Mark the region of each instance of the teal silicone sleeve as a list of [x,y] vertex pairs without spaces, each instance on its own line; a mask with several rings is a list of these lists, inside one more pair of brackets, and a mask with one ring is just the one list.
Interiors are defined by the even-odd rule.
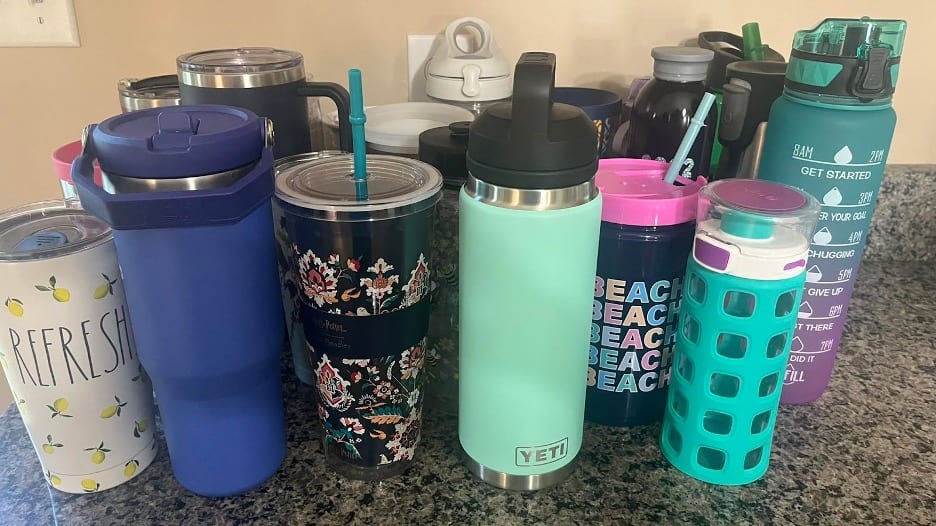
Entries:
[[571,462],[580,450],[583,428],[589,336],[600,224],[601,198],[570,208],[546,211],[511,210],[472,200],[463,190],[460,196],[459,314],[459,437],[464,451],[475,461],[488,468],[512,475],[537,475],[552,472]]
[[681,471],[705,482],[728,485],[746,484],[761,478],[768,468],[770,450],[785,368],[788,360],[805,274],[779,280],[755,280],[741,278],[708,270],[689,257],[674,360],[675,365],[666,406],[661,438],[661,448],[666,458]]

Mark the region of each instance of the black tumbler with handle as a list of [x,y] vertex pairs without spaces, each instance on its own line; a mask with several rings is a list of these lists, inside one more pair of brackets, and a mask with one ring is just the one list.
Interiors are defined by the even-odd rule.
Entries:
[[274,157],[279,158],[309,152],[312,148],[308,101],[306,97],[326,97],[334,101],[339,113],[340,149],[351,152],[351,130],[348,122],[350,99],[347,89],[336,83],[307,81],[302,54],[292,51],[269,48],[238,48],[191,52],[177,57],[177,64],[182,104],[216,104],[241,107],[272,120],[276,135]]

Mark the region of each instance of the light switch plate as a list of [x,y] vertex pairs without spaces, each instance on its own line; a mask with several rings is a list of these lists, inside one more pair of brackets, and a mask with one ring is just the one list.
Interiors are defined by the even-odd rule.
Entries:
[[80,43],[76,15],[73,0],[0,0],[0,47],[79,47]]

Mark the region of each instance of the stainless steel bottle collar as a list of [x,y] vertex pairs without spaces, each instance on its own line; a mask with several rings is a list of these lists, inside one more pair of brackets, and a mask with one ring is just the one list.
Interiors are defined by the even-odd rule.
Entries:
[[175,106],[181,103],[178,79],[177,75],[166,75],[142,79],[122,79],[118,81],[118,91],[122,108],[125,112],[158,107]]
[[588,203],[598,196],[598,190],[593,177],[588,181],[571,187],[551,189],[522,189],[499,186],[481,181],[469,173],[467,181],[464,188],[468,196],[477,201],[499,207],[517,210],[543,211],[570,208]]
[[179,76],[182,84],[195,87],[214,88],[245,88],[266,87],[280,85],[306,79],[304,67],[300,65],[280,70],[257,72],[250,72],[231,74],[208,72],[180,71]]
[[182,85],[207,88],[251,88],[276,86],[306,79],[303,56],[299,52],[270,48],[252,48],[210,50],[187,53],[177,58],[177,72]]
[[498,471],[480,464],[463,451],[464,459],[470,472],[483,481],[496,487],[509,490],[532,491],[544,489],[555,485],[569,478],[575,471],[578,461],[578,454],[567,464],[555,470],[546,473],[533,475],[515,475]]
[[149,192],[169,192],[202,190],[229,187],[246,175],[254,168],[259,161],[241,167],[221,172],[196,176],[179,178],[137,178],[102,172],[102,189],[111,194],[119,194]]
[[[102,171],[102,189],[111,194],[117,194],[147,192],[164,192],[187,191],[221,188],[230,186],[249,173],[262,160],[258,160],[243,166],[221,172],[180,178],[144,178],[132,177],[109,173]],[[273,126],[271,119],[263,118],[265,133],[264,137],[265,147],[272,148],[275,142]],[[87,146],[91,132],[91,126],[82,129],[82,154],[87,153]]]

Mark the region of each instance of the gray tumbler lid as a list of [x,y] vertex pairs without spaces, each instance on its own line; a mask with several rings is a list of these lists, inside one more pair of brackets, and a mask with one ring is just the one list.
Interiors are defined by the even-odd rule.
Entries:
[[[0,263],[41,260],[67,256],[99,245],[112,239],[111,230],[107,225],[81,208],[76,199],[68,201],[44,201],[7,210],[0,211]],[[6,300],[20,303],[15,299]]]
[[713,60],[714,54],[712,50],[694,47],[672,46],[654,47],[650,53],[654,60],[653,74],[655,78],[668,81],[681,82],[689,82],[702,81],[706,79],[709,63]]

